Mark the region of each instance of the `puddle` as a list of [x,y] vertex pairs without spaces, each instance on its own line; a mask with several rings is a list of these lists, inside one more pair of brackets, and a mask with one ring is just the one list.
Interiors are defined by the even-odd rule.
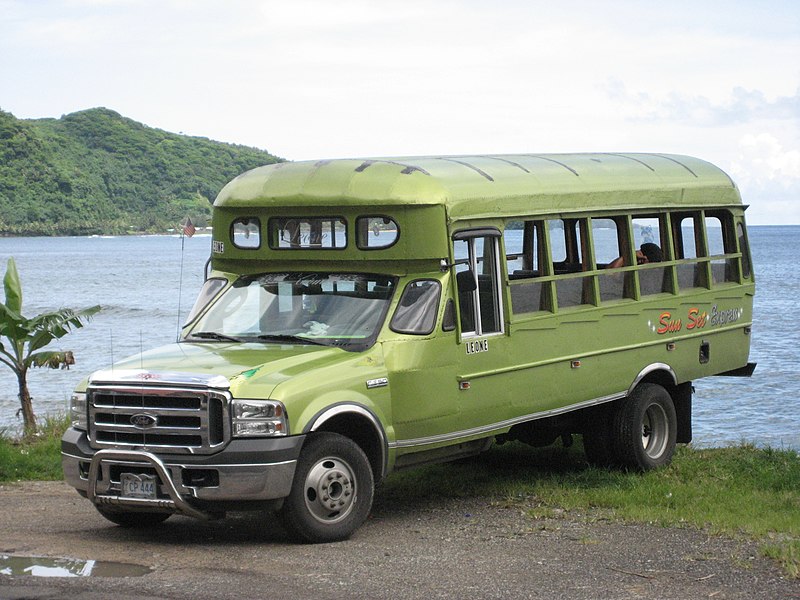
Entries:
[[65,558],[35,557],[0,555],[0,575],[27,575],[39,577],[86,577],[90,576],[105,577],[137,577],[145,575],[151,571],[150,567],[126,563]]

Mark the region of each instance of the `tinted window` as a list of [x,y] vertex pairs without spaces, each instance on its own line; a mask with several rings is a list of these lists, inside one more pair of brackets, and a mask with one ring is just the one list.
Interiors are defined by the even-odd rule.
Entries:
[[187,318],[186,323],[193,321],[201,311],[202,311],[227,283],[227,280],[220,278],[213,278],[205,281],[196,301]]
[[346,247],[346,225],[344,219],[337,217],[280,217],[269,220],[270,240],[270,247],[274,249],[341,249]]
[[396,222],[392,218],[384,216],[369,216],[357,218],[357,247],[361,249],[376,249],[389,247],[395,244],[399,237],[399,228]]
[[250,217],[236,219],[232,224],[231,233],[231,238],[234,245],[239,248],[254,249],[259,248],[261,244],[260,235],[260,222],[258,218]]
[[421,335],[429,334],[434,330],[438,310],[441,288],[439,282],[434,280],[421,280],[408,283],[401,297],[391,322],[390,326],[392,330],[401,333]]
[[737,234],[739,242],[739,248],[742,255],[742,266],[743,276],[746,278],[750,278],[751,274],[751,269],[749,249],[745,230],[743,224],[739,223],[737,226]]

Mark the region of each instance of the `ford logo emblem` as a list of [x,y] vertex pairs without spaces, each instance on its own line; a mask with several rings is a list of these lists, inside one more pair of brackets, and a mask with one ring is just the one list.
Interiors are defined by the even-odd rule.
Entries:
[[157,423],[157,418],[151,415],[147,414],[139,413],[141,414],[136,414],[130,417],[131,424],[139,428],[149,428],[155,426]]

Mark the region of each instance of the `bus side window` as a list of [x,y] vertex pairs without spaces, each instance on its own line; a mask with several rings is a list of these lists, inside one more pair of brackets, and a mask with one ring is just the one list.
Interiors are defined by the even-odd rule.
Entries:
[[[516,314],[521,314],[549,310],[551,305],[549,298],[550,285],[537,279],[549,274],[545,268],[547,256],[544,233],[545,221],[524,221],[522,229],[514,230],[507,229],[505,237],[506,251],[509,256],[515,256],[514,262],[508,261],[508,277],[510,281],[511,309]],[[517,257],[511,253],[519,250]]]
[[751,265],[749,247],[746,233],[743,222],[739,222],[737,225],[737,234],[739,245],[739,250],[741,253],[742,274],[744,278],[749,279],[751,278]]
[[499,235],[480,235],[470,236],[468,231],[456,235],[454,242],[454,253],[456,264],[456,281],[462,336],[477,336],[502,332],[503,319],[499,280]]
[[707,212],[705,219],[705,227],[708,246],[708,254],[711,258],[711,275],[713,284],[720,284],[726,282],[739,282],[739,266],[738,259],[734,256],[737,252],[736,247],[736,237],[733,230],[732,217],[728,211],[723,212]]
[[551,257],[553,264],[555,274],[558,274],[558,267],[567,262],[567,245],[565,240],[564,221],[559,219],[555,219],[547,221],[547,226],[549,230]]
[[[608,218],[595,218],[591,220],[595,259],[598,270],[607,268],[620,257],[628,257],[627,222],[625,217],[612,217]],[[623,299],[626,295],[626,280],[632,279],[630,274],[616,273],[611,272],[599,275],[600,300],[604,302]]]
[[551,235],[551,249],[554,262],[553,266],[555,275],[565,275],[556,281],[556,289],[557,301],[559,308],[563,308],[585,304],[593,304],[592,276],[575,277],[571,274],[594,270],[594,265],[590,265],[586,245],[588,237],[587,232],[588,223],[586,218],[575,219],[551,220],[549,224]]
[[543,244],[542,228],[544,225],[544,221],[512,221],[507,226],[504,233],[504,243],[506,252],[507,270],[509,279],[527,279],[543,275],[541,268],[542,259],[545,255]]
[[646,258],[638,259],[639,264],[643,264],[638,273],[640,291],[641,295],[650,295],[671,291],[670,274],[668,269],[662,266],[651,266],[668,259],[665,255],[667,246],[664,236],[664,228],[662,224],[662,218],[654,215],[639,215],[632,218],[634,240],[633,241],[634,250],[646,256]]
[[507,272],[510,279],[517,278],[517,274],[522,272],[525,259],[525,249],[523,245],[524,227],[525,223],[521,221],[512,221],[507,223],[503,234],[506,257]]
[[681,261],[676,267],[677,271],[678,285],[680,290],[704,287],[703,265],[697,259],[705,255],[705,249],[702,245],[702,224],[699,213],[692,212],[690,213],[676,213],[672,215],[672,225],[673,245],[677,260]]

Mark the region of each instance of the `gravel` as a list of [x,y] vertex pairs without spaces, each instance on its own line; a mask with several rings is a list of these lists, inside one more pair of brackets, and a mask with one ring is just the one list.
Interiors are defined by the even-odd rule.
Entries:
[[0,563],[0,599],[69,598],[91,600],[116,596],[133,599],[188,599],[305,598],[314,599],[553,598],[589,599],[672,598],[759,599],[800,598],[800,580],[785,579],[775,563],[759,555],[757,544],[747,539],[733,539],[690,528],[668,528],[644,524],[624,524],[604,519],[601,513],[558,512],[548,519],[535,519],[527,515],[525,502],[497,503],[478,497],[465,500],[445,499],[390,505],[379,489],[371,518],[349,541],[324,545],[295,545],[271,514],[241,513],[216,522],[202,522],[175,516],[156,529],[127,531],[108,522],[63,482],[27,482],[0,486],[0,555],[113,561],[151,567],[150,573],[139,577],[40,577],[4,574]]

